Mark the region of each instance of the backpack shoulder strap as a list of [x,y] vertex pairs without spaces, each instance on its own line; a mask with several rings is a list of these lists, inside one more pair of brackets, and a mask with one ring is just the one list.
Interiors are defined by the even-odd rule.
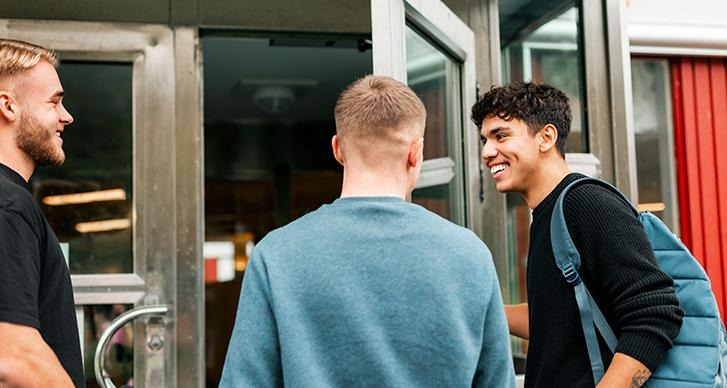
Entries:
[[579,310],[580,317],[591,365],[594,381],[597,385],[604,373],[604,367],[601,356],[595,329],[597,328],[613,354],[617,344],[617,339],[607,321],[582,281],[579,272],[581,261],[580,256],[570,235],[565,219],[563,207],[565,195],[574,187],[580,184],[591,183],[604,187],[617,194],[636,211],[627,198],[617,189],[606,182],[591,178],[582,178],[571,183],[561,192],[555,204],[551,218],[551,226],[550,230],[551,242],[557,266],[568,283],[573,286]]
[[556,263],[570,285],[577,281],[580,264],[580,256],[575,246],[569,233],[565,219],[563,206],[566,194],[578,185],[588,183],[599,185],[611,191],[616,194],[638,214],[637,210],[625,196],[616,188],[607,182],[593,178],[581,178],[571,183],[563,189],[558,198],[554,207],[551,219],[551,226],[550,231],[553,250],[556,259]]

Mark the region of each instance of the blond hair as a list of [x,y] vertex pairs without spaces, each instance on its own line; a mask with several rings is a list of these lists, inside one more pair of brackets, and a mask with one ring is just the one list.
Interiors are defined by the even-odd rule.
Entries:
[[412,135],[419,136],[423,135],[426,112],[424,105],[417,95],[406,85],[389,77],[383,76],[369,75],[354,82],[343,91],[336,104],[334,112],[337,133],[340,138],[345,139],[354,138],[387,140],[397,142],[401,139],[402,131],[417,131]]
[[46,61],[55,67],[58,67],[59,59],[55,52],[46,48],[30,43],[22,41],[7,39],[0,39],[0,78],[13,75],[30,69],[34,66],[39,63],[41,59]]

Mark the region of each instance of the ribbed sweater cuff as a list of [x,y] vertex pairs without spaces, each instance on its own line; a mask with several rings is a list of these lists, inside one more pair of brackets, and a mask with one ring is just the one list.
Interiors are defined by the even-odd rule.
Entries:
[[648,335],[631,333],[623,333],[619,340],[618,344],[616,348],[616,352],[625,354],[641,362],[652,372],[659,366],[670,347],[657,337]]

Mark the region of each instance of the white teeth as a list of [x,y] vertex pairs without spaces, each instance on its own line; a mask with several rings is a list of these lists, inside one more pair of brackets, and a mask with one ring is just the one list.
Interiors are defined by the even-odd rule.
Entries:
[[502,171],[506,169],[507,165],[503,164],[497,164],[499,165],[492,166],[491,169],[491,173],[494,174],[495,174]]

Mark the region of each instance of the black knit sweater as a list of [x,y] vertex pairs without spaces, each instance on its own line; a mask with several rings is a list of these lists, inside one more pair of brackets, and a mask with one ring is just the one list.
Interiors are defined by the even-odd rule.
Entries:
[[[646,365],[652,371],[659,365],[679,330],[683,313],[678,304],[671,278],[657,268],[650,244],[640,223],[631,208],[612,192],[594,184],[583,184],[573,189],[565,198],[564,211],[569,230],[582,259],[580,272],[586,286],[603,312],[619,339],[616,351],[631,356]],[[561,191],[570,183],[583,175],[570,173],[533,211],[527,273],[530,340],[526,368],[526,387],[593,387],[594,385],[573,287],[568,285],[555,263],[550,238],[550,221],[553,208]],[[609,364],[612,356],[601,338],[601,348],[605,364]]]

